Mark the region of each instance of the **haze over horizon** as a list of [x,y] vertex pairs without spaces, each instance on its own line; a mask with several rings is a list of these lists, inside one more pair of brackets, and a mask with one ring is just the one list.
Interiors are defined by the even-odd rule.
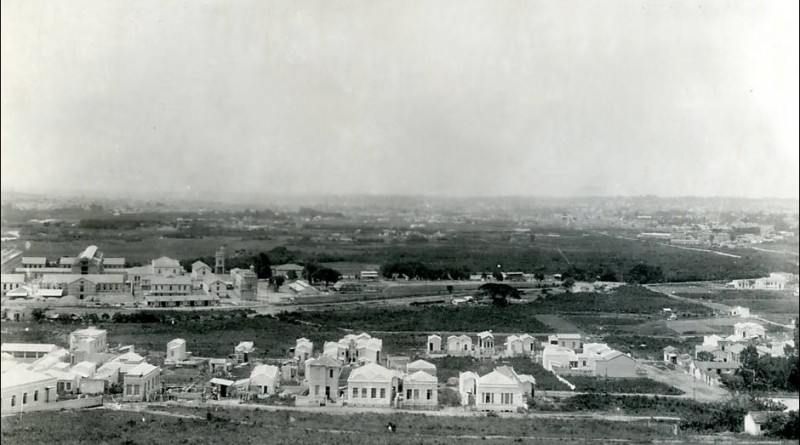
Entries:
[[798,123],[798,4],[769,2],[653,2],[424,1],[247,1],[234,4],[219,0],[162,2],[151,0],[124,2],[2,1],[2,189],[42,193],[96,190],[112,196],[175,196],[215,200],[239,194],[318,195],[549,196],[722,196],[798,198],[800,186]]

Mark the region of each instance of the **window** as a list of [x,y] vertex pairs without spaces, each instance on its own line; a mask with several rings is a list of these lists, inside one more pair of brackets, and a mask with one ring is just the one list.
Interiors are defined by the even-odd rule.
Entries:
[[319,385],[315,385],[314,393],[315,395],[319,395],[320,386]]
[[408,389],[406,393],[406,398],[407,400],[411,400],[412,396],[412,390],[410,389]]
[[334,376],[334,371],[335,370],[331,369],[329,371],[329,378],[333,378]]
[[385,399],[386,397],[386,390],[385,388],[381,388],[380,391],[380,397],[381,399]]
[[432,400],[432,392],[434,392],[430,389],[428,389],[426,393],[426,399],[428,400]]
[[140,394],[140,385],[136,384],[137,385],[133,385],[133,391],[134,391],[133,395],[136,396]]
[[502,404],[513,404],[513,393],[503,393],[502,396]]
[[354,398],[358,398],[358,388],[353,388],[352,391],[352,397]]
[[371,388],[371,398],[373,399],[377,397],[377,389],[375,388]]
[[27,393],[23,393],[22,399],[22,403],[23,405],[27,403]]
[[413,396],[414,400],[418,400],[419,398],[419,391],[418,389],[414,389],[413,392]]
[[493,393],[484,393],[484,403],[493,403]]
[[34,402],[38,401],[38,390],[36,390],[34,391],[33,400]]
[[361,393],[361,397],[363,398],[367,398],[367,388],[362,388]]
[[13,395],[11,397],[11,405],[9,406],[15,406],[16,402],[16,397],[17,396]]

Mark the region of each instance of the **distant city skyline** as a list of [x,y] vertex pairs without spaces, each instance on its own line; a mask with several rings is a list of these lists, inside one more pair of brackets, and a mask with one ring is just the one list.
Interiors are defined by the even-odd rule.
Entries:
[[798,138],[798,5],[785,3],[680,1],[660,3],[633,1],[604,2],[466,1],[420,2],[245,1],[234,4],[220,0],[160,2],[150,0],[115,3],[87,0],[66,3],[40,0],[2,2],[2,187],[4,191],[144,197],[223,200],[241,196],[359,195],[502,196],[562,197],[597,196],[796,198],[800,195],[800,142]]

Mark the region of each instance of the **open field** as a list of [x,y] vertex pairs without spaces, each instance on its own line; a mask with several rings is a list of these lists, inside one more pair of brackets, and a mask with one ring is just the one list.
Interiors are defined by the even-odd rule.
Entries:
[[729,290],[714,289],[707,293],[703,294],[676,292],[676,295],[692,299],[699,298],[708,301],[723,304],[730,306],[744,306],[750,308],[752,314],[792,314],[797,315],[800,311],[800,299],[793,295],[793,291]]
[[539,298],[530,305],[535,308],[541,313],[614,313],[641,314],[663,314],[663,308],[670,308],[674,311],[687,315],[706,314],[711,312],[702,305],[691,302],[683,302],[677,301],[661,293],[651,291],[642,286],[623,286],[607,293],[567,293]]
[[[619,280],[635,265],[645,262],[663,269],[665,281],[721,280],[762,276],[773,270],[795,270],[794,259],[784,255],[747,249],[734,249],[730,252],[742,258],[725,257],[704,252],[670,248],[656,243],[640,242],[571,229],[547,228],[561,236],[555,237],[509,237],[515,226],[506,222],[484,222],[483,226],[471,224],[451,224],[447,238],[420,242],[387,242],[369,233],[377,234],[382,224],[344,219],[338,222],[297,225],[289,225],[285,219],[266,224],[270,229],[251,230],[214,228],[179,230],[174,228],[174,215],[164,215],[162,221],[150,221],[146,227],[133,228],[126,226],[113,229],[91,229],[80,227],[28,227],[22,224],[22,236],[19,240],[3,243],[3,248],[22,247],[30,240],[26,255],[55,258],[77,254],[89,244],[96,244],[108,256],[126,257],[130,263],[143,263],[163,255],[183,260],[210,256],[222,245],[226,245],[229,252],[242,251],[242,256],[253,256],[282,245],[295,253],[298,261],[311,261],[343,264],[344,269],[363,264],[379,265],[397,261],[418,261],[430,266],[469,270],[475,272],[491,271],[500,263],[505,270],[549,273],[570,273],[578,278],[593,278],[602,274]],[[363,234],[354,241],[346,243],[329,240],[328,234],[357,230]]]

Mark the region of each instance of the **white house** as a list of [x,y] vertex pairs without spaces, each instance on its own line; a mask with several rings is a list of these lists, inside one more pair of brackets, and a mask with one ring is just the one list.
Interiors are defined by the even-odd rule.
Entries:
[[239,363],[249,363],[250,357],[255,351],[254,342],[250,341],[242,341],[235,347],[234,352]]
[[152,268],[152,272],[154,275],[167,276],[175,276],[182,275],[184,271],[178,260],[176,260],[165,256],[152,260],[151,264]]
[[397,397],[397,390],[399,385],[400,379],[397,373],[375,363],[369,363],[353,370],[348,378],[347,404],[353,406],[391,407]]
[[81,351],[89,353],[105,352],[107,349],[107,330],[99,329],[92,327],[89,328],[77,330],[70,334],[70,351]]
[[427,346],[428,344],[427,351],[430,354],[435,354],[441,352],[442,341],[441,336],[437,335],[438,334],[428,335]]
[[251,373],[249,381],[249,390],[259,396],[263,397],[263,396],[275,394],[280,381],[278,366],[259,364],[254,367]]
[[670,364],[677,364],[677,357],[678,359],[677,349],[670,345],[663,349],[663,362]]
[[741,322],[734,325],[734,335],[738,338],[744,339],[759,338],[765,338],[765,331],[764,327],[756,323],[750,322]]
[[611,350],[601,353],[595,361],[595,375],[600,377],[615,378],[619,378],[636,377],[637,361],[630,356],[615,350]]
[[533,337],[527,334],[520,335],[511,335],[505,338],[505,354],[508,356],[530,356],[534,355],[535,351],[534,349],[535,341]]
[[740,306],[735,306],[730,310],[729,314],[734,317],[747,318],[751,317],[750,316],[750,309],[746,307]]
[[140,363],[126,372],[124,378],[124,389],[123,400],[128,401],[151,401],[160,389],[160,368],[147,363]]
[[482,355],[494,355],[494,337],[491,331],[483,331],[478,334],[478,339],[477,352]]
[[751,411],[753,412],[748,412],[744,419],[744,433],[755,436],[761,436],[763,433],[763,427],[772,417],[782,414],[778,411]]
[[173,362],[177,362],[186,360],[186,341],[183,339],[177,338],[179,339],[174,339],[167,343],[166,361]]
[[572,349],[558,345],[550,344],[544,347],[542,354],[542,366],[549,371],[574,368],[578,366],[578,361],[577,354]]
[[298,359],[300,367],[303,367],[306,360],[310,359],[312,357],[313,347],[313,343],[309,340],[305,338],[297,339],[295,348],[293,356]]
[[438,379],[433,375],[427,372],[421,370],[409,375],[404,379],[403,384],[405,395],[401,404],[403,407],[414,408],[436,408],[438,404]]
[[320,357],[309,359],[305,364],[305,378],[309,388],[309,395],[323,402],[327,400],[337,401],[339,397],[339,379],[342,366],[339,361],[327,355],[322,354]]
[[476,389],[477,393],[476,400],[476,409],[486,411],[515,411],[519,408],[525,407],[524,393],[524,389],[521,382],[514,374],[501,372],[498,368],[477,380]]
[[463,334],[458,336],[452,335],[447,338],[447,353],[451,355],[470,355],[473,349],[472,340],[469,336]]
[[570,349],[574,351],[580,351],[583,347],[583,338],[581,334],[573,333],[569,333],[565,334],[564,333],[560,334],[554,334],[548,336],[548,344],[555,345]]
[[459,394],[461,398],[461,405],[468,406],[474,403],[474,399],[476,395],[477,382],[480,377],[477,373],[470,371],[459,373]]

